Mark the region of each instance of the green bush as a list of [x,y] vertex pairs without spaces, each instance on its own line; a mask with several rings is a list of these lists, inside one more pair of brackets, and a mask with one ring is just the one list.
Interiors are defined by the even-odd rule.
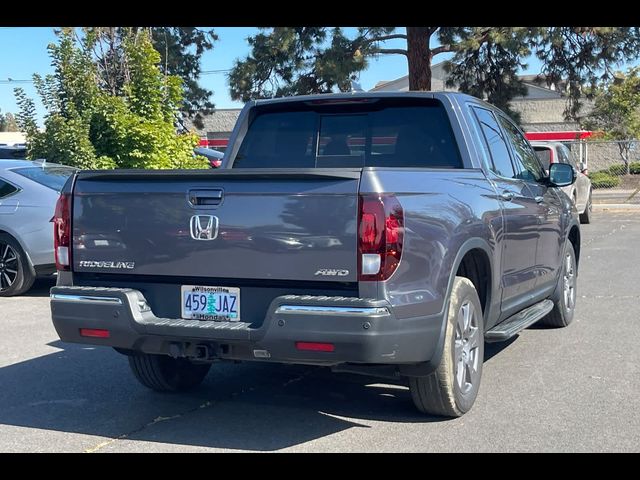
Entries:
[[624,164],[623,163],[619,163],[608,168],[608,169],[601,170],[597,173],[606,173],[609,175],[614,176],[618,176],[625,175],[626,173],[626,168]]
[[612,188],[618,186],[620,182],[619,176],[612,175],[606,170],[602,171],[595,172],[589,175],[593,188]]
[[631,163],[630,164],[630,173],[633,174],[637,175],[640,174],[640,162],[633,162]]
[[[34,74],[34,85],[47,111],[44,117],[44,130],[39,129],[36,120],[35,104],[22,89],[16,89],[17,102],[20,107],[19,121],[27,136],[28,158],[45,158],[49,161],[86,169],[136,168],[141,169],[209,168],[204,158],[194,158],[193,149],[198,145],[198,136],[191,133],[182,134],[176,132],[175,120],[182,105],[182,81],[178,76],[166,75],[160,69],[161,56],[153,47],[150,37],[145,33],[137,34],[125,28],[112,46],[115,52],[108,60],[113,63],[108,70],[93,53],[102,50],[102,45],[112,40],[103,29],[84,29],[86,38],[80,42],[73,28],[64,28],[58,34],[58,43],[48,46],[55,74],[43,77]],[[109,73],[118,71],[122,69],[119,75]]]

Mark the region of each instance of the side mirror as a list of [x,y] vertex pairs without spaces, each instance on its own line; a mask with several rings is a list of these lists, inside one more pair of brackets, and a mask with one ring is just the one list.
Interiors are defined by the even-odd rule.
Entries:
[[574,169],[571,165],[562,163],[554,163],[550,165],[549,174],[549,182],[551,186],[559,187],[563,187],[568,186],[574,183],[576,179],[576,174]]

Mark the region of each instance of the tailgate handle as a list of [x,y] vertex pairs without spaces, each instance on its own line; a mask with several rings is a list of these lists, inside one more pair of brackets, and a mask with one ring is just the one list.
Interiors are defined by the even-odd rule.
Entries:
[[188,194],[189,203],[193,206],[213,206],[220,205],[222,201],[223,197],[223,193],[222,189],[208,189],[206,190],[190,190]]

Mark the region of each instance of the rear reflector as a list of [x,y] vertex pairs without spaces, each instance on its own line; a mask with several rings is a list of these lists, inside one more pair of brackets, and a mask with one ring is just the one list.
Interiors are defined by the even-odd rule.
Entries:
[[110,336],[110,332],[108,330],[102,329],[91,329],[81,328],[80,331],[80,335],[84,337],[107,338],[111,337]]
[[309,351],[334,352],[335,348],[334,345],[330,343],[303,342],[296,342],[296,349],[300,350]]

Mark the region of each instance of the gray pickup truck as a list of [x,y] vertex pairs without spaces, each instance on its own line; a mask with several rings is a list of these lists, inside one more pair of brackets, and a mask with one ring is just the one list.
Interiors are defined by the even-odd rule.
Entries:
[[328,366],[338,371],[407,378],[416,408],[431,415],[460,416],[472,407],[480,385],[485,342],[504,341],[535,322],[559,328],[570,323],[574,314],[581,228],[574,205],[560,188],[576,181],[571,165],[552,164],[548,177],[519,128],[501,111],[473,97],[451,93],[414,92],[319,95],[250,102],[243,108],[220,169],[216,171],[83,171],[71,178],[61,195],[54,219],[58,283],[51,291],[52,320],[62,341],[109,346],[128,356],[131,369],[141,383],[157,391],[180,391],[200,384],[215,360],[260,361]]

